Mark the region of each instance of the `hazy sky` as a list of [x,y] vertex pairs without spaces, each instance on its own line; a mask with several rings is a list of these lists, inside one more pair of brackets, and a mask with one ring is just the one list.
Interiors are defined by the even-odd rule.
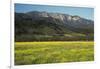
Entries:
[[72,15],[77,15],[82,17],[88,19],[94,20],[94,9],[92,8],[79,7],[75,7],[63,6],[55,6],[45,5],[41,5],[27,4],[20,4],[16,3],[15,6],[15,12],[20,12],[18,13],[23,12],[36,11],[41,11],[52,12],[57,13],[55,12],[60,13],[62,13]]

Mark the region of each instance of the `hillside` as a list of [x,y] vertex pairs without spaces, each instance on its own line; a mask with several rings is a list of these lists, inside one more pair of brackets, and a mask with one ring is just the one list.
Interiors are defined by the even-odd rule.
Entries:
[[55,13],[41,12],[35,11],[31,11],[33,12],[21,13],[15,13],[15,41],[70,41],[74,40],[72,41],[77,40],[93,40],[94,34],[93,36],[94,32],[94,22],[91,20],[86,19],[76,15],[77,16],[67,15],[69,14]]

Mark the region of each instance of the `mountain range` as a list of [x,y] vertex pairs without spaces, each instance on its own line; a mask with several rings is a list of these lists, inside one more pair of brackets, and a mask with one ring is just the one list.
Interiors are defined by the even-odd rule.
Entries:
[[15,41],[40,41],[55,40],[59,40],[57,41],[62,40],[93,40],[94,34],[94,21],[92,20],[86,19],[76,15],[73,16],[68,14],[58,13],[52,13],[48,12],[30,11],[32,12],[20,13],[15,12]]

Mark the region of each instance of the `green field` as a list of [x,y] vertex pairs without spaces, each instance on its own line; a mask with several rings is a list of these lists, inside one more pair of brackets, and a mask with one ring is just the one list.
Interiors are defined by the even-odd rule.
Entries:
[[15,42],[15,65],[21,65],[36,64],[40,64],[55,63],[60,63],[73,62],[88,61],[93,61],[94,59],[94,42],[90,41],[92,42],[86,41],[88,42],[82,41],[76,41],[76,42],[74,41],[70,42],[72,41],[68,42],[67,41],[65,42]]

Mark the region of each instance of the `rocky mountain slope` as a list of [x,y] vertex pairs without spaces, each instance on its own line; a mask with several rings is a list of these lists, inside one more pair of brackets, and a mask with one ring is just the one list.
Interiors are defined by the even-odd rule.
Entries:
[[[22,41],[29,40],[29,41],[33,41],[37,39],[43,38],[44,37],[48,39],[46,40],[52,39],[49,37],[53,37],[54,39],[55,35],[57,38],[58,36],[60,37],[64,36],[62,37],[66,37],[66,41],[68,37],[69,38],[70,38],[74,40],[72,37],[79,38],[84,36],[85,39],[85,37],[93,39],[94,27],[94,22],[91,20],[86,19],[76,15],[77,16],[74,16],[66,14],[56,13],[41,12],[35,11],[31,11],[33,12],[21,13],[15,13],[15,40],[20,41],[18,40],[22,39]],[[57,40],[59,40],[58,37]],[[33,39],[30,38],[32,37]]]

